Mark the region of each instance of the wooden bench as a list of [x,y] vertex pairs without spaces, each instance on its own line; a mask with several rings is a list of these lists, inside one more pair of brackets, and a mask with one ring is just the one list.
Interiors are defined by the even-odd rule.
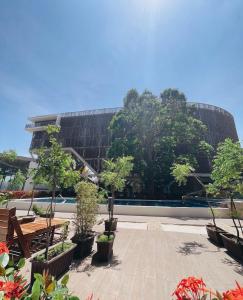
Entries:
[[52,244],[55,232],[56,229],[61,227],[66,224],[68,225],[70,221],[54,218],[51,221],[51,226],[49,227],[45,218],[38,218],[33,222],[28,223],[24,224],[19,224],[18,220],[16,216],[16,207],[11,209],[0,209],[0,241],[5,241],[10,248],[17,242],[22,253],[25,258],[29,258],[31,256],[31,252],[32,248],[36,248],[43,238],[48,236],[46,235],[50,235],[50,244]]

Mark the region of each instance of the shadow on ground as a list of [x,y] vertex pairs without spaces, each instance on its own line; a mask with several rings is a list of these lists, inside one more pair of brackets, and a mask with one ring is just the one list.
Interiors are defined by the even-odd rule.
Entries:
[[237,273],[241,275],[243,275],[243,266],[241,261],[236,260],[230,256],[228,252],[226,252],[229,256],[229,258],[226,258],[222,259],[222,263],[223,263],[234,268],[232,269]]
[[118,257],[113,255],[113,257],[107,262],[99,262],[97,257],[97,253],[94,253],[82,260],[75,260],[70,267],[70,271],[74,271],[78,273],[84,273],[88,276],[91,276],[91,273],[96,270],[95,269],[99,268],[108,269],[118,270],[121,268],[117,267],[121,264],[121,260],[118,259]]
[[208,247],[203,244],[195,241],[193,242],[184,242],[183,245],[178,248],[177,252],[182,254],[185,255],[199,255],[201,254],[203,250],[208,249],[206,248]]

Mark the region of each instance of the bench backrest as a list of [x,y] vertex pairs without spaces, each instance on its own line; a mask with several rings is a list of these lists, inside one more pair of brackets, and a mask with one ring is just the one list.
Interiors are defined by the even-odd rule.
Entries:
[[10,208],[12,209],[4,208],[0,208],[0,241],[4,241],[4,242],[8,243],[12,241],[14,236],[14,229],[13,225],[11,221],[11,218],[16,215],[16,208]]

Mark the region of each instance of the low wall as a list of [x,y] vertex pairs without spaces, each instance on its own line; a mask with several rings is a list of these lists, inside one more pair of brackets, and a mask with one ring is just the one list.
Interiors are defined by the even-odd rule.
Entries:
[[[211,213],[209,208],[199,207],[170,207],[148,206],[143,206],[121,205],[114,205],[114,215],[126,215],[149,216],[173,217],[177,217],[206,218],[211,218]],[[76,205],[74,204],[57,203],[55,206],[55,211],[60,212],[74,213],[76,209]],[[9,207],[15,207],[20,210],[26,210],[29,208],[30,202],[26,201],[27,200],[13,200],[9,203]],[[228,208],[214,208],[214,211],[217,218],[229,218],[229,212]],[[99,204],[99,214],[107,214],[107,205]],[[38,202],[38,206],[46,210],[49,204],[44,202]]]

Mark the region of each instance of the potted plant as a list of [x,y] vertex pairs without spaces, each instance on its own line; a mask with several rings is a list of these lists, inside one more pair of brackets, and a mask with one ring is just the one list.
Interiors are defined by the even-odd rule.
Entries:
[[102,262],[106,262],[110,260],[112,258],[113,254],[113,244],[115,236],[114,233],[106,233],[99,235],[96,241],[97,245],[97,256],[98,260]]
[[67,237],[68,233],[68,222],[63,227],[61,235],[61,242],[53,246],[48,248],[48,254],[46,259],[45,249],[36,254],[31,260],[31,282],[33,285],[34,279],[34,274],[38,273],[42,274],[44,270],[56,278],[58,278],[62,275],[69,270],[69,266],[71,265],[75,248],[76,248],[76,244],[69,242],[65,241]]
[[[179,186],[187,184],[187,180],[189,176],[195,178],[202,188],[202,191],[205,191],[207,196],[207,192],[210,192],[210,188],[206,192],[205,186],[195,173],[195,169],[188,163],[184,164],[181,164],[177,163],[179,164],[174,164],[172,168],[172,174]],[[206,227],[209,239],[215,244],[220,247],[224,246],[223,245],[223,241],[221,235],[221,234],[225,231],[216,225],[215,214],[210,202],[208,201],[207,200],[209,208],[212,215],[213,224],[207,224]],[[212,192],[213,194],[212,189],[211,187],[211,194]]]
[[105,185],[105,187],[110,189],[112,197],[108,198],[108,210],[109,216],[108,220],[105,220],[105,231],[115,231],[117,227],[117,220],[119,219],[113,217],[114,206],[115,192],[123,190],[125,186],[127,177],[129,176],[133,168],[133,156],[123,156],[116,159],[106,160],[104,162],[104,171],[100,175],[101,182]]
[[230,198],[230,213],[236,232],[236,236],[226,232],[220,233],[225,247],[231,255],[238,259],[243,260],[243,240],[240,236],[239,227],[242,235],[243,232],[240,219],[238,215],[234,201],[234,197],[238,194],[243,192],[243,150],[239,142],[234,143],[231,139],[226,139],[224,143],[220,144],[217,150],[217,153],[213,161],[213,168],[212,175],[213,183],[209,185],[209,190],[216,195],[220,194],[224,194]]
[[71,239],[73,243],[77,244],[74,255],[74,258],[79,259],[83,258],[91,253],[94,241],[95,233],[91,230],[95,224],[96,220],[96,216],[98,209],[98,202],[99,198],[98,191],[98,187],[94,183],[88,182],[83,180],[78,183],[75,188],[76,194],[77,194],[76,199],[77,199],[75,219],[74,223],[75,227],[75,235]]
[[55,200],[57,188],[62,185],[66,187],[74,185],[77,181],[79,177],[79,172],[75,171],[75,162],[70,154],[66,153],[58,142],[56,136],[61,128],[49,124],[46,129],[49,139],[49,148],[42,148],[37,151],[37,156],[38,174],[48,185],[52,193],[52,198],[51,198],[48,218],[46,218],[48,230],[46,240],[46,247],[43,253],[36,256],[32,261],[32,277],[34,272],[43,272],[37,270],[43,270],[48,267],[53,274],[59,276],[61,272],[67,269],[72,259],[72,255],[76,245],[69,243],[62,243],[62,245],[53,246],[49,251],[50,242],[51,242],[52,229],[53,203]]

